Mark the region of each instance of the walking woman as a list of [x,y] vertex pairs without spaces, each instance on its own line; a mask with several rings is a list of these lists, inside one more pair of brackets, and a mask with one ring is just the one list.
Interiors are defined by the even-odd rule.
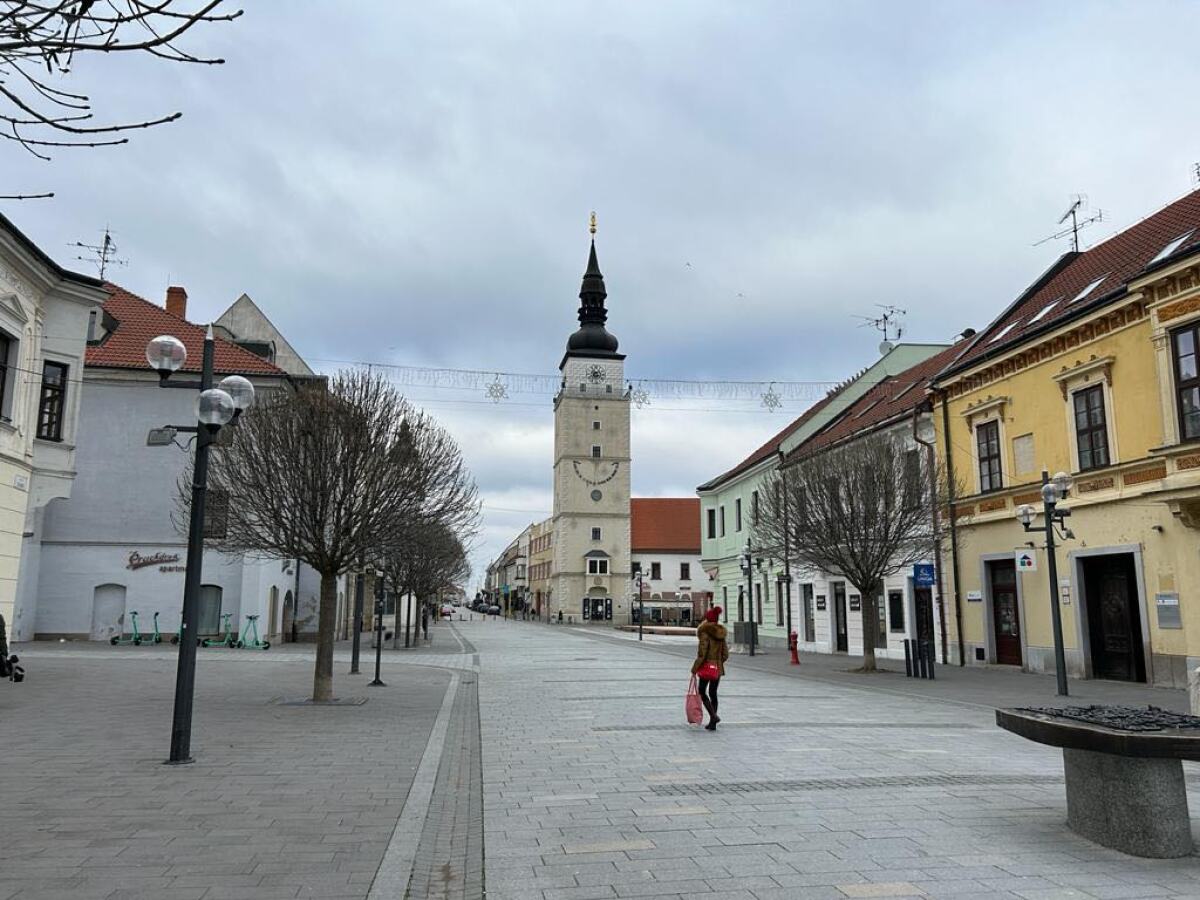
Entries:
[[728,659],[729,653],[726,642],[726,628],[717,622],[722,612],[722,607],[713,607],[706,612],[704,622],[697,627],[698,647],[697,656],[690,671],[697,676],[701,700],[710,717],[709,724],[705,726],[706,730],[715,731],[720,719],[718,715],[718,687],[720,679],[724,674],[724,662]]

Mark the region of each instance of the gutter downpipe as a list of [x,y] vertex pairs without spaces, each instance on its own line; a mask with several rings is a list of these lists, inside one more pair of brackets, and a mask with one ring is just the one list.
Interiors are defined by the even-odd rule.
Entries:
[[932,542],[939,629],[943,663],[947,659],[948,642],[944,603],[944,580],[942,574],[940,532],[940,521],[937,497],[937,482],[935,446],[933,442],[922,439],[919,435],[919,416],[922,408],[918,406],[913,409],[913,440],[925,448],[927,459],[931,507]]
[[950,436],[949,431],[950,423],[946,391],[941,388],[934,391],[939,397],[942,406],[943,430],[947,464],[948,498],[948,511],[950,522],[952,569],[954,584],[954,596],[958,654],[960,667],[965,666],[965,648],[962,627],[961,584],[957,532],[957,519],[955,507],[955,485],[953,459],[950,447]]

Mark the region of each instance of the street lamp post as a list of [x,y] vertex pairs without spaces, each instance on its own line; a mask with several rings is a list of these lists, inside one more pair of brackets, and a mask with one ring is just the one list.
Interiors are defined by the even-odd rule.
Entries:
[[383,637],[383,620],[385,600],[384,580],[382,574],[377,574],[375,584],[375,615],[376,649],[375,672],[374,680],[368,683],[368,686],[387,686],[381,679],[381,660]]
[[232,422],[254,402],[254,388],[248,380],[240,376],[227,376],[216,389],[212,386],[214,362],[214,335],[210,324],[205,335],[200,381],[168,380],[186,363],[187,353],[184,344],[172,335],[161,335],[150,341],[146,350],[147,363],[158,372],[160,387],[199,390],[195,405],[197,425],[193,426],[167,426],[171,432],[195,433],[196,447],[192,480],[181,631],[174,702],[169,764],[191,763],[190,744],[194,693],[199,597],[201,587],[205,508],[209,451],[222,427]]
[[[1055,525],[1063,526],[1063,540],[1075,537],[1064,522],[1071,513],[1070,509],[1062,509],[1057,506],[1068,495],[1071,485],[1071,478],[1064,472],[1059,472],[1051,479],[1047,472],[1042,471],[1042,494],[1044,523],[1041,527],[1045,533],[1056,669],[1057,690],[1058,696],[1068,696],[1068,688],[1059,596],[1055,542],[1056,538]],[[1036,516],[1034,506],[1022,505],[1016,511],[1016,515],[1026,532],[1033,530],[1033,521]]]
[[348,674],[359,674],[360,650],[360,643],[364,612],[365,571],[361,559],[356,579],[354,603],[351,666]]
[[639,608],[638,623],[638,637],[639,641],[643,640],[644,606],[643,581],[643,572],[639,563],[637,571],[638,604]]
[[790,664],[799,665],[798,650],[798,634],[794,640],[791,599],[791,591],[792,577],[790,571],[790,532],[789,511],[790,505],[787,487],[787,473],[785,468],[783,475],[783,484],[781,488],[783,511],[783,573],[780,579],[784,587],[785,599],[787,640],[790,647]]
[[757,623],[755,617],[755,609],[753,597],[753,574],[755,562],[751,545],[748,538],[741,560],[741,566],[746,579],[746,603],[749,609],[749,656],[755,656]]

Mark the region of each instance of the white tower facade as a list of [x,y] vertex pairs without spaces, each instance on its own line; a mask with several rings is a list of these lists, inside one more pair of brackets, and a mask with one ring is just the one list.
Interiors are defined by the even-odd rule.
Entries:
[[618,352],[618,339],[606,330],[606,292],[593,241],[580,292],[579,330],[572,334],[560,366],[563,381],[555,400],[554,487],[553,494],[554,572],[549,607],[550,617],[595,623],[627,623],[630,619],[630,400],[624,377],[624,355]]

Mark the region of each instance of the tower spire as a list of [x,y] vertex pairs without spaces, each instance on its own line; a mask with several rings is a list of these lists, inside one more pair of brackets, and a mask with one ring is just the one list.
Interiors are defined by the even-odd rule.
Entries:
[[617,338],[606,330],[607,312],[605,305],[607,294],[604,278],[599,265],[595,243],[597,224],[595,211],[590,214],[588,230],[591,237],[588,261],[582,280],[579,294],[580,304],[578,311],[579,329],[568,339],[567,352],[585,356],[617,356],[618,343]]

